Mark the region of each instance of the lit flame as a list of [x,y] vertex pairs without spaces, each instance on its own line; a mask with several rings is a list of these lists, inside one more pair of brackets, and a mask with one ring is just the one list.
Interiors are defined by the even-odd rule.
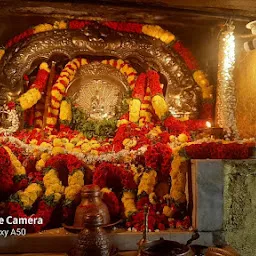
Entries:
[[211,126],[211,122],[207,121],[206,123],[206,127],[209,128],[211,128],[212,124]]

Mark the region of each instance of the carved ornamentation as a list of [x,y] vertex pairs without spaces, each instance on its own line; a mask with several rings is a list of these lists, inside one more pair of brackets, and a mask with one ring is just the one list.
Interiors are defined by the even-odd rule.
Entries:
[[152,68],[156,70],[162,74],[167,82],[166,99],[172,114],[176,116],[188,114],[191,118],[197,116],[200,103],[201,94],[190,73],[180,57],[159,40],[150,37],[145,35],[133,33],[118,32],[98,24],[92,24],[87,26],[84,30],[56,30],[39,33],[16,45],[7,51],[0,63],[0,104],[4,104],[5,102],[18,96],[22,91],[23,85],[22,80],[22,76],[31,72],[40,59],[46,60],[57,54],[63,55],[71,59],[80,56],[109,56],[126,60],[134,60],[141,65],[142,69],[146,70]]
[[97,120],[101,120],[105,118],[110,118],[115,117],[117,109],[120,106],[125,95],[129,90],[129,86],[127,80],[124,75],[115,68],[108,65],[103,64],[96,62],[89,64],[84,66],[80,68],[72,82],[69,86],[67,90],[67,94],[73,99],[74,103],[80,106],[88,114],[90,119]]

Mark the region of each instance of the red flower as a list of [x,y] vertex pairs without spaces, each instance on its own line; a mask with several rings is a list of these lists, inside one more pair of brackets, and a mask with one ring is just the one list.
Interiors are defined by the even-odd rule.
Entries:
[[134,98],[141,99],[139,100],[143,101],[145,95],[146,85],[146,75],[145,73],[141,73],[138,77],[136,81],[136,82],[135,86],[133,90],[132,97]]
[[125,170],[123,167],[119,167],[114,165],[110,163],[100,163],[96,168],[93,175],[93,184],[97,185],[101,188],[106,187],[121,189],[136,189],[137,187],[136,183],[134,182],[133,175],[130,171]]
[[119,215],[120,211],[120,207],[118,199],[114,192],[110,192],[108,193],[104,193],[102,198],[104,203],[107,205],[111,218],[114,219]]
[[10,110],[16,109],[15,108],[16,105],[15,102],[8,102],[7,105]]
[[189,69],[191,70],[195,70],[199,69],[199,68],[198,64],[196,60],[190,51],[186,48],[183,45],[180,41],[177,41],[173,46],[173,47],[177,53],[181,56],[184,61]]
[[72,29],[81,29],[85,27],[87,25],[91,23],[92,22],[87,21],[77,20],[73,20],[69,22],[69,28]]
[[5,47],[8,48],[9,48],[13,45],[30,36],[34,34],[34,29],[29,29],[25,31],[18,35],[14,37],[10,40],[7,43]]
[[171,116],[166,119],[165,118],[164,125],[167,129],[168,127],[168,132],[173,135],[175,135],[177,136],[182,133],[185,133],[187,128],[184,122],[180,121],[175,118]]
[[102,24],[114,30],[119,31],[126,32],[130,32],[141,33],[142,31],[142,24],[134,23],[115,22],[109,21],[110,22],[105,22]]
[[161,223],[158,224],[158,229],[161,230],[165,230],[165,225]]
[[15,183],[13,188],[13,192],[18,192],[16,191],[21,190],[25,189],[28,185],[28,180],[29,179],[25,178],[19,181],[20,182]]
[[160,82],[160,78],[159,74],[155,71],[153,70],[151,70],[147,72],[148,83],[148,87],[149,86],[152,97],[158,94],[162,95],[163,92],[161,86]]
[[136,208],[139,210],[143,210],[145,205],[149,205],[150,204],[148,196],[144,196],[140,198],[136,203]]

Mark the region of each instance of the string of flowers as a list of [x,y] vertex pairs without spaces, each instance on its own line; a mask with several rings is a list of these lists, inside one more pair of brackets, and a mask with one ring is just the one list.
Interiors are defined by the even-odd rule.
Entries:
[[[101,155],[89,154],[85,154],[81,152],[75,152],[62,148],[61,153],[66,154],[70,154],[75,156],[79,159],[83,161],[85,163],[90,165],[91,164],[98,162],[122,162],[123,159],[131,159],[128,161],[131,161],[137,156],[143,155],[146,151],[147,147],[143,146],[142,147],[136,150],[132,150],[130,151],[125,149],[118,152],[106,152],[108,153],[103,152]],[[12,136],[7,136],[9,137],[0,137],[3,142],[9,142],[14,144],[20,147],[28,153],[37,151],[43,153],[47,153],[51,154],[53,148],[50,144],[46,145],[42,143],[41,145],[27,144],[17,138]]]
[[41,98],[47,82],[49,76],[50,70],[47,63],[43,62],[40,66],[35,81],[29,90],[20,96],[17,100],[15,104],[16,104],[16,110],[17,108],[23,111],[24,111],[30,108],[36,104]]
[[161,87],[159,74],[155,71],[152,70],[147,72],[148,84],[150,89],[152,100],[151,100],[153,108],[154,109],[156,114],[160,120],[164,119],[166,116],[168,112],[168,107],[163,95],[163,92]]
[[[123,167],[114,165],[115,164],[107,163],[101,163],[101,164],[97,166],[94,172],[93,177],[93,184],[98,185],[101,189],[103,188],[107,188],[112,187],[110,188],[120,187],[120,184],[123,191],[123,195],[121,200],[124,206],[124,213],[126,217],[130,216],[131,215],[135,212],[136,212],[135,201],[134,202],[136,194],[135,196],[134,190],[135,190],[137,186],[135,182],[134,183],[134,178],[132,172],[129,171],[124,169]],[[119,181],[117,182],[114,181]]]
[[140,117],[140,114],[141,104],[143,100],[145,95],[146,79],[146,74],[143,73],[138,76],[135,86],[133,90],[132,96],[132,100],[129,107],[129,120],[132,122],[138,122]]
[[87,60],[82,58],[83,59],[79,58],[78,59],[74,59],[70,61],[66,64],[64,68],[61,72],[60,75],[55,83],[52,87],[51,94],[51,103],[50,107],[48,111],[47,121],[46,121],[48,129],[53,129],[56,124],[58,119],[60,106],[63,98],[65,95],[68,84],[72,81],[77,70],[78,69],[82,66],[88,64]]
[[111,59],[109,60],[103,60],[102,63],[105,64],[115,67],[118,70],[126,77],[128,82],[130,86],[130,89],[133,90],[134,88],[137,77],[137,72],[129,63],[124,61],[121,59],[115,60],[117,59]]

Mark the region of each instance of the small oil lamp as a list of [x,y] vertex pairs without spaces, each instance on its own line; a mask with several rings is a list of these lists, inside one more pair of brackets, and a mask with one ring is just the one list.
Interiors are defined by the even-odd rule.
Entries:
[[224,137],[223,128],[217,127],[212,127],[212,125],[210,121],[207,121],[206,124],[206,128],[203,129],[203,134],[210,137],[214,139],[222,139]]

